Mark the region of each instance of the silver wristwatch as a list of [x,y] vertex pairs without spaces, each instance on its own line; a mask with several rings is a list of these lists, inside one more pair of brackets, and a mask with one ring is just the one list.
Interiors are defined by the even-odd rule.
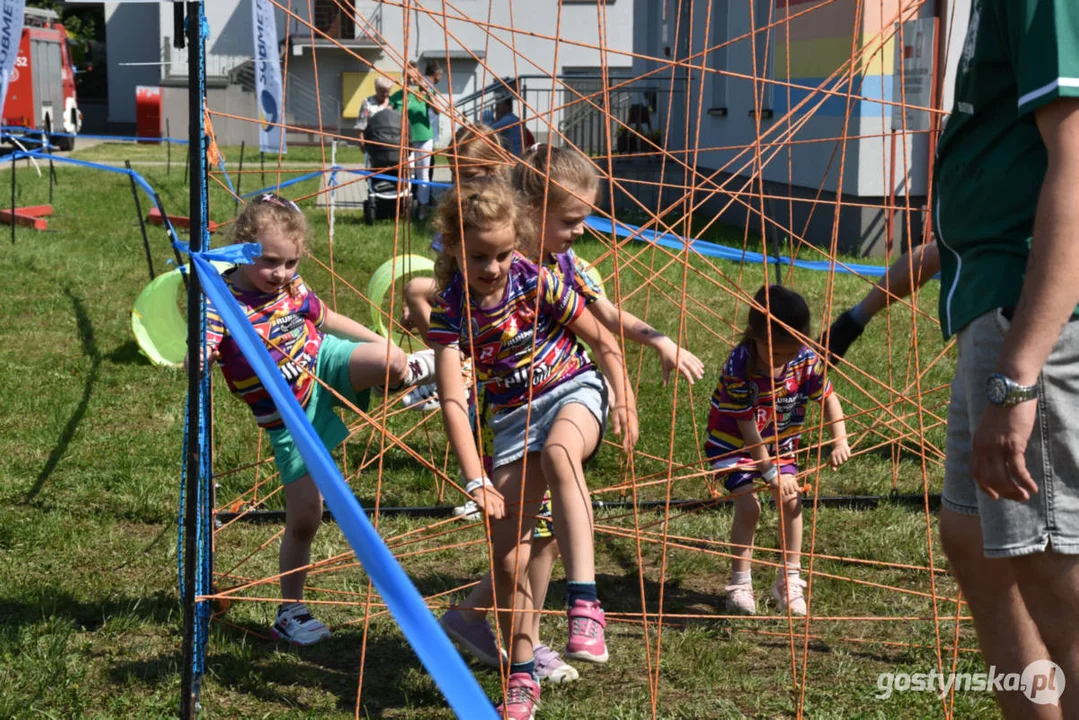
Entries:
[[986,385],[987,400],[994,405],[1007,408],[1037,398],[1037,385],[1021,385],[1001,373],[994,373],[988,377]]

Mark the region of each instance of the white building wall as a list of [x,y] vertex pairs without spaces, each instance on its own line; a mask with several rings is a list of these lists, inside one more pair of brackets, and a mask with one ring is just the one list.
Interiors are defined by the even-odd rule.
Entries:
[[[490,2],[486,0],[461,0],[456,4],[468,19],[448,20],[448,34],[440,25],[441,2],[426,0],[406,17],[402,9],[367,0],[356,0],[358,16],[369,18],[380,12],[384,47],[354,50],[376,67],[397,71],[408,59],[447,58],[447,50],[452,59],[453,87],[450,93],[448,72],[439,90],[455,99],[472,93],[499,77],[509,75],[547,75],[567,68],[598,72],[602,64],[601,42],[607,49],[606,62],[613,73],[629,73],[634,33],[634,6],[639,0],[618,0],[602,6],[596,3],[563,4],[559,21],[558,3]],[[119,98],[130,95],[129,110],[111,120],[134,121],[134,84],[157,84],[159,80],[187,78],[187,51],[172,47],[175,30],[170,6],[138,5],[106,5],[106,21],[122,9],[117,21],[108,25],[109,38],[115,37],[110,54],[110,107],[120,108]],[[207,75],[222,77],[253,55],[251,32],[251,0],[216,0],[205,4],[211,34],[207,44]],[[319,86],[325,97],[323,105],[324,124],[329,104],[341,104],[342,72],[365,72],[369,66],[340,49],[322,47],[317,50]],[[315,83],[311,49],[307,47],[289,58],[288,74],[312,96]],[[531,107],[517,111],[537,126],[544,123],[536,114],[550,116],[550,93],[529,93]],[[290,27],[297,37],[310,38],[310,30],[277,10],[279,39],[283,42]],[[295,108],[295,121],[315,125],[317,112],[313,101],[309,109]],[[134,72],[116,67],[121,59],[161,63]],[[293,13],[306,21],[308,10],[306,2],[293,3]],[[491,10],[490,27],[486,25],[489,6]],[[468,59],[469,52],[479,56],[479,60]],[[427,7],[437,18],[422,12]]]
[[[252,0],[215,0],[205,4],[205,15],[210,28],[210,34],[206,48],[206,68],[208,77],[224,77],[232,69],[253,57],[254,43],[252,36]],[[174,77],[186,78],[188,70],[187,64],[188,50],[175,48],[172,41],[175,31],[171,6],[166,5],[161,13],[159,31],[163,42],[161,78]],[[274,13],[277,19],[279,40],[284,41],[286,24],[284,11],[278,10]],[[297,2],[292,12],[304,18],[307,13],[307,2]]]

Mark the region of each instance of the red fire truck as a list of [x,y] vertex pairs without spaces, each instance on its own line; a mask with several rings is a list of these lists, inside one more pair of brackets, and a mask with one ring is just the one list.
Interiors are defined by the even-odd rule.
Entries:
[[75,87],[74,68],[68,46],[68,36],[56,13],[50,10],[26,8],[18,56],[11,76],[8,93],[3,110],[3,125],[22,127],[45,133],[70,133],[50,137],[51,142],[63,150],[74,149],[75,135],[81,130],[82,116],[78,108]]

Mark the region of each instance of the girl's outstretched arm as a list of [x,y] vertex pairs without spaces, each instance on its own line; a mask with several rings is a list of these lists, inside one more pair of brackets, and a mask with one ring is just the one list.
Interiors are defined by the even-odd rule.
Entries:
[[851,454],[847,438],[844,415],[838,396],[833,392],[827,396],[824,402],[824,411],[825,421],[828,425],[832,441],[831,464],[834,469],[844,463],[850,458]]
[[613,431],[622,437],[622,446],[627,453],[631,452],[637,441],[639,433],[636,402],[631,388],[626,380],[624,359],[615,339],[592,314],[586,312],[569,325],[570,330],[590,347],[597,362],[614,391],[615,401],[611,408],[611,422]]
[[320,329],[325,332],[341,338],[365,342],[378,343],[388,342],[384,338],[360,323],[334,311],[327,309],[326,316]]
[[[433,343],[435,357],[436,381],[446,432],[451,446],[457,458],[466,482],[487,479],[469,420],[466,394],[462,378],[460,353],[457,348]],[[482,483],[470,492],[473,500],[494,519],[500,519],[505,516],[504,499],[490,484]]]
[[672,370],[678,370],[691,384],[704,377],[704,366],[702,361],[685,348],[681,348],[668,337],[627,311],[621,310],[603,296],[589,305],[589,309],[609,332],[616,335],[622,331],[627,339],[653,348],[659,356],[663,372],[663,384],[667,385]]

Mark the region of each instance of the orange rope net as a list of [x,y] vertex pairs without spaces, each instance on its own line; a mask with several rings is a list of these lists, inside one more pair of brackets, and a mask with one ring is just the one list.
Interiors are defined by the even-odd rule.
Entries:
[[[594,3],[595,33],[566,25],[569,11],[581,18],[580,4],[489,4],[486,13],[452,2],[380,1],[378,23],[343,0],[270,0],[290,26],[284,65],[286,93],[295,93],[301,66],[312,70],[316,122],[300,121],[295,97],[280,127],[291,137],[314,140],[326,178],[289,195],[298,202],[315,199],[325,212],[307,211],[315,232],[301,271],[333,307],[363,322],[370,302],[357,248],[377,242],[341,209],[331,221],[328,194],[360,189],[366,180],[343,174],[329,187],[332,143],[345,148],[356,136],[322,111],[329,78],[343,62],[356,72],[402,78],[410,55],[389,42],[381,27],[399,23],[407,49],[419,33],[437,33],[443,48],[423,57],[442,61],[450,88],[466,73],[492,93],[466,105],[451,93],[434,101],[451,130],[477,122],[494,91],[512,98],[526,126],[538,139],[578,149],[590,157],[604,185],[594,215],[633,227],[623,234],[592,232],[584,250],[602,271],[608,296],[707,361],[703,385],[676,377],[663,389],[654,359],[620,338],[641,410],[641,442],[630,456],[608,438],[598,463],[585,471],[595,499],[597,578],[607,613],[613,668],[583,668],[581,683],[624,682],[640,716],[668,717],[682,700],[681,674],[701,662],[695,632],[726,632],[712,643],[748,643],[765,672],[754,687],[784,698],[784,712],[806,715],[832,666],[856,658],[922,658],[924,671],[947,672],[975,648],[971,621],[939,554],[930,499],[941,490],[946,406],[953,354],[940,340],[931,286],[912,298],[896,298],[842,364],[826,369],[842,401],[854,457],[837,473],[828,469],[823,414],[812,409],[798,458],[805,520],[802,567],[807,581],[808,617],[791,616],[767,601],[755,617],[727,613],[721,598],[730,573],[730,506],[703,454],[704,423],[720,367],[739,337],[754,293],[762,283],[782,282],[808,298],[817,333],[877,282],[860,274],[849,241],[848,218],[873,216],[887,263],[904,239],[923,236],[933,140],[939,125],[939,89],[918,106],[894,57],[928,7],[919,0],[669,0],[640,6],[661,8],[664,25],[637,31],[665,39],[654,55],[610,38],[619,4]],[[344,401],[351,434],[342,460],[344,470],[389,545],[437,613],[471,589],[490,566],[485,523],[439,515],[382,515],[388,505],[444,506],[464,503],[463,488],[437,412],[403,410],[399,397],[389,393],[364,412]],[[266,442],[237,420],[237,429],[215,433],[219,512],[233,515],[215,530],[217,617],[227,632],[261,636],[266,604],[277,602],[279,525],[241,522],[284,504]],[[393,622],[335,528],[321,528],[307,572],[307,603],[352,643],[342,672],[356,679],[355,718],[365,717],[366,675],[404,644],[386,646]],[[431,232],[399,214],[378,224],[378,262],[407,253],[426,254]],[[754,562],[758,583],[784,567],[771,509],[758,525]],[[653,237],[708,238],[748,253],[729,261]],[[407,349],[423,345],[401,325],[400,282],[379,310]],[[319,10],[350,19],[375,54],[312,19]],[[553,647],[565,632],[564,615],[552,590],[541,631]],[[595,78],[563,73],[559,52],[594,57]],[[851,510],[826,500],[831,496],[886,496],[875,510]],[[214,122],[267,123],[209,105]],[[279,185],[295,172],[281,153],[273,176]],[[886,501],[889,493],[923,498],[914,508]],[[753,251],[790,260],[772,264],[747,259]],[[435,180],[444,180],[448,166],[435,150]],[[537,32],[529,17],[540,12],[554,19]],[[825,261],[821,269],[805,269],[793,261]],[[486,673],[504,685],[508,667]],[[953,701],[943,698],[939,713],[950,718]],[[219,392],[217,422],[224,404],[240,405]],[[584,716],[605,718],[606,708],[592,708]]]

